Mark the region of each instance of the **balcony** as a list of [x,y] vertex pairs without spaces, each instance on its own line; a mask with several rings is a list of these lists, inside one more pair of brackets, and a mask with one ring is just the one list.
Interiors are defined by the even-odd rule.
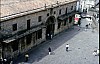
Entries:
[[74,11],[71,12],[60,16],[59,15],[57,19],[60,20],[64,20],[71,16],[75,15],[76,13],[80,13],[79,12],[74,10]]

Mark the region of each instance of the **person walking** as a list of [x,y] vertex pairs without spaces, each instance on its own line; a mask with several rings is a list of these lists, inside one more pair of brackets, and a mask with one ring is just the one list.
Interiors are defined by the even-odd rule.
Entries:
[[49,54],[50,56],[51,53],[51,48],[50,47],[48,48]]
[[29,58],[29,56],[27,52],[25,55],[25,62],[27,62]]
[[69,45],[67,43],[66,46],[66,51],[68,52]]

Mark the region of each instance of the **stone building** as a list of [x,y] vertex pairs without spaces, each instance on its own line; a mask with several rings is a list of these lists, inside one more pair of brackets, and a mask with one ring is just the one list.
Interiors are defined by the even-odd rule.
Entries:
[[90,8],[95,6],[96,2],[98,2],[98,0],[78,0],[78,5],[77,6],[80,12],[88,12],[88,11]]
[[[0,17],[0,57],[3,58],[8,58],[8,59],[12,57],[17,57],[18,55],[23,53],[27,51],[33,47],[47,40],[48,40],[48,36],[49,38],[52,33],[53,37],[60,32],[71,27],[74,23],[74,16],[76,12],[76,6],[77,0],[45,0],[8,0],[1,0],[1,4],[0,10],[1,8]],[[49,33],[49,37],[48,35]]]

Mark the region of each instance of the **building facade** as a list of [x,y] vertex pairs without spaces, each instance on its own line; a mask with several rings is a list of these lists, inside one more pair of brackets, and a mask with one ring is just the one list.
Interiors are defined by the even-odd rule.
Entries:
[[60,32],[73,26],[74,22],[74,16],[76,12],[76,10],[77,0],[70,0],[65,1],[65,0],[60,1],[49,0],[51,1],[45,0],[40,0],[42,1],[35,0],[37,1],[28,0],[30,1],[25,1],[17,2],[18,0],[14,2],[12,2],[8,1],[11,3],[3,2],[7,0],[5,0],[1,2],[1,9],[0,26],[0,58],[8,58],[8,59],[13,57],[17,57],[18,55],[28,51],[28,50],[44,41],[49,40],[47,39],[51,36],[49,35],[53,35],[53,37]]
[[79,8],[80,12],[88,12],[88,11],[90,8],[95,6],[96,1],[94,0],[78,0],[78,1],[77,5],[78,3],[77,7]]

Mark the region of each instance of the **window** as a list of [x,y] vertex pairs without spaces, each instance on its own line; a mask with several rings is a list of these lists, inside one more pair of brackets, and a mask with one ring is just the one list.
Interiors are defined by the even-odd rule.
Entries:
[[61,8],[59,11],[59,16],[61,13]]
[[75,12],[76,10],[76,5],[74,8]]
[[27,22],[27,29],[30,29],[30,19],[28,19]]
[[53,12],[53,8],[50,8],[50,14],[54,13]]
[[39,16],[38,18],[38,22],[41,22],[42,20],[42,16]]
[[67,7],[65,13],[66,15],[67,13]]
[[41,29],[37,31],[36,32],[36,40],[42,38],[42,29]]
[[49,13],[47,13],[47,16],[49,16]]
[[56,14],[56,11],[54,11],[54,14]]
[[73,10],[73,6],[71,6],[71,10]]
[[12,25],[13,32],[14,31],[18,30],[17,29],[17,24],[18,23]]
[[69,23],[73,22],[72,21],[72,17],[69,17]]
[[26,36],[26,43],[28,46],[31,42],[32,34],[30,34]]
[[58,30],[60,28],[61,24],[61,22],[59,22],[58,25]]
[[66,19],[64,22],[64,27],[66,24]]
[[81,7],[82,9],[82,4]]
[[38,39],[42,38],[42,29],[41,29],[39,30],[38,31]]
[[66,20],[64,22],[64,27],[68,21],[68,18],[66,18]]
[[13,52],[18,50],[18,40],[16,40],[12,42],[12,46]]
[[20,38],[19,40],[21,44],[21,49],[22,51],[25,47],[25,40],[24,42],[25,37]]

